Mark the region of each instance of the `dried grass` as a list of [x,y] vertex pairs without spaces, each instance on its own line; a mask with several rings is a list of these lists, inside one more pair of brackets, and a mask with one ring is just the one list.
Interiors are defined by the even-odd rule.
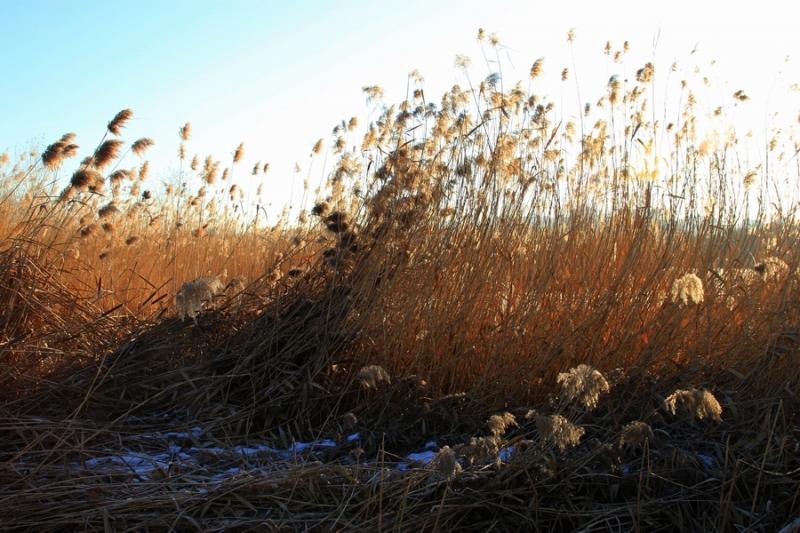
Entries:
[[[677,170],[696,157],[732,157],[707,146],[702,156],[692,132],[646,123],[639,98],[619,83],[614,105],[607,94],[597,132],[562,126],[554,105],[520,89],[502,90],[500,74],[488,77],[474,93],[455,86],[435,109],[423,107],[421,97],[381,111],[364,138],[365,160],[358,160],[344,134],[352,123],[337,124],[342,151],[310,220],[272,228],[206,212],[210,198],[217,198],[219,213],[230,207],[210,157],[200,176],[206,189],[130,194],[96,164],[120,155],[107,148],[91,154],[56,201],[49,185],[72,140],[40,161],[3,161],[0,170],[0,411],[0,524],[8,531],[119,530],[238,530],[473,531],[504,530],[775,531],[794,520],[800,507],[798,445],[800,314],[796,270],[799,228],[791,217],[749,219],[705,214],[675,200],[683,195],[714,195],[718,205],[739,205],[726,195],[735,185],[708,189],[694,173],[678,176],[675,183],[608,170],[646,168],[637,147],[657,137],[677,136],[669,163]],[[436,448],[430,466],[405,460],[409,453]],[[752,257],[782,257],[777,261],[750,268]],[[691,269],[703,275],[704,284],[681,275]],[[383,98],[380,87],[366,87],[369,99]],[[227,286],[210,272],[233,275]],[[623,129],[641,121],[635,137]],[[113,220],[114,233],[98,231]],[[122,117],[109,132],[121,132]],[[620,167],[618,154],[632,158]]]

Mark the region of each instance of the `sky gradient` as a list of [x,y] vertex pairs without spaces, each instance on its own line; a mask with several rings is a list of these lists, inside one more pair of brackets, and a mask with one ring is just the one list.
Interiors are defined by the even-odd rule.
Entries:
[[[257,159],[272,165],[264,186],[275,208],[288,202],[296,162],[306,173],[311,146],[321,137],[327,142],[334,125],[355,115],[364,128],[370,115],[360,88],[366,85],[382,85],[389,104],[404,100],[408,73],[419,68],[429,101],[438,102],[442,93],[466,78],[452,66],[456,53],[472,57],[471,78],[481,80],[497,66],[485,61],[476,37],[479,26],[498,34],[503,45],[502,68],[507,87],[526,79],[533,60],[545,56],[545,76],[533,90],[554,100],[566,117],[579,111],[577,88],[584,101],[596,102],[611,74],[629,77],[646,62],[655,60],[657,83],[674,84],[696,64],[712,79],[711,93],[723,101],[740,88],[752,98],[729,120],[763,130],[773,110],[797,118],[799,101],[782,88],[789,83],[800,83],[800,45],[795,26],[800,17],[800,6],[776,2],[579,2],[495,1],[315,2],[213,1],[205,0],[132,2],[5,0],[0,7],[0,152],[18,153],[32,144],[42,148],[65,133],[76,132],[81,159],[102,139],[106,123],[121,109],[131,108],[135,115],[122,134],[127,143],[148,136],[157,143],[148,153],[154,180],[166,180],[178,165],[178,128],[189,121],[194,131],[186,152],[204,158],[210,154],[227,166],[238,143],[245,142],[245,158],[234,176],[244,180]],[[601,52],[607,39],[618,50],[626,39],[632,46],[624,65],[614,64]],[[317,162],[311,174],[312,186],[319,183],[325,171]],[[676,59],[682,69],[669,81],[665,73]],[[562,84],[559,76],[564,66],[574,73],[570,83]],[[570,47],[565,35],[573,27],[578,38]],[[139,163],[131,156],[123,168]]]

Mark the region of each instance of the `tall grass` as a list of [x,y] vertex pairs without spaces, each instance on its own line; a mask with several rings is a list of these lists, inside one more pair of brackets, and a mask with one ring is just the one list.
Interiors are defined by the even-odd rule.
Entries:
[[[361,142],[353,145],[354,120],[336,127],[330,147],[336,160],[310,211],[269,228],[249,213],[230,177],[244,147],[238,146],[228,171],[210,158],[183,165],[190,126],[180,130],[180,186],[145,192],[146,162],[125,170],[152,142],[139,139],[128,153],[118,136],[130,111],[117,114],[100,143],[64,184],[63,161],[78,152],[71,135],[14,163],[3,157],[0,240],[0,380],[3,402],[1,523],[10,529],[46,531],[68,528],[217,530],[253,528],[387,530],[774,530],[796,517],[800,490],[797,423],[799,317],[794,190],[780,185],[800,177],[791,164],[794,137],[777,135],[760,154],[760,167],[747,160],[722,108],[705,118],[689,86],[683,88],[678,116],[655,117],[655,65],[643,65],[629,85],[613,77],[597,105],[579,109],[574,118],[496,72],[476,81],[463,56],[456,63],[468,88],[452,87],[437,104],[427,100],[420,75],[412,73],[408,100],[383,106]],[[131,450],[149,452],[167,444],[209,450],[203,462],[182,460],[143,475],[125,468],[97,473],[86,465],[90,459]],[[233,446],[266,443],[280,449],[331,438],[337,445],[284,460],[237,456]],[[191,280],[221,277],[195,321],[179,315]],[[441,450],[430,466],[389,467],[433,439]],[[212,473],[233,465],[241,472],[219,483]],[[367,99],[380,102],[381,88],[366,87]],[[532,87],[542,70],[539,61],[531,70]],[[151,437],[182,430],[184,437]]]

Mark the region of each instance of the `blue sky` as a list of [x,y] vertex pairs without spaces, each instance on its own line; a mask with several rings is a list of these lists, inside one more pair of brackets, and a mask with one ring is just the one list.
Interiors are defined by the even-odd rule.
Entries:
[[[565,114],[578,112],[574,85],[557,82],[564,66],[576,73],[584,101],[597,101],[610,74],[629,75],[655,57],[658,76],[676,59],[683,66],[698,63],[715,82],[713,91],[724,96],[742,88],[752,97],[736,119],[758,127],[774,109],[796,118],[798,100],[785,96],[776,80],[800,84],[800,43],[794,26],[800,18],[800,6],[783,2],[619,1],[590,2],[486,1],[401,1],[282,2],[245,0],[77,1],[0,0],[0,151],[19,152],[31,143],[43,147],[67,132],[75,132],[84,157],[103,137],[105,124],[121,109],[131,108],[135,115],[122,136],[128,142],[147,136],[157,143],[148,154],[155,179],[165,179],[177,165],[178,128],[188,121],[194,126],[188,153],[227,162],[239,142],[245,142],[245,160],[236,174],[243,178],[257,159],[272,164],[265,187],[275,206],[287,203],[295,161],[306,171],[311,146],[320,138],[327,139],[335,123],[356,115],[364,126],[369,115],[360,87],[375,84],[385,87],[388,104],[404,99],[407,74],[416,67],[425,78],[427,98],[435,101],[461,77],[452,66],[456,53],[472,56],[475,80],[489,73],[475,38],[479,27],[498,34],[507,49],[503,71],[508,82],[524,79],[537,57],[546,56],[546,78],[536,90],[561,104]],[[618,49],[626,39],[633,46],[624,66],[609,64],[601,49],[607,39]],[[564,38],[573,26],[578,37],[570,50]]]

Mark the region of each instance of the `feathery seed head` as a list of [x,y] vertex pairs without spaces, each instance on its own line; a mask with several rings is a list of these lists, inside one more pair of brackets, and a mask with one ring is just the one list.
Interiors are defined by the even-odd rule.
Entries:
[[706,390],[690,388],[686,390],[677,390],[665,399],[665,406],[668,411],[674,415],[677,411],[677,405],[680,403],[686,407],[692,416],[697,416],[701,421],[705,418],[710,418],[718,422],[721,421],[722,408],[714,396]]
[[100,219],[106,219],[118,214],[120,211],[118,207],[112,202],[103,207],[98,211],[98,215]]
[[75,189],[84,190],[103,180],[102,175],[94,169],[86,168],[81,168],[73,174],[70,183]]
[[124,180],[130,178],[130,171],[123,169],[118,169],[108,176],[109,180],[115,185]]
[[753,267],[753,270],[757,272],[764,281],[779,278],[788,272],[789,267],[784,261],[776,257],[768,257],[761,263]]
[[261,161],[258,161],[254,166],[252,171],[251,173],[253,176],[258,175],[259,171],[260,171]]
[[571,28],[568,32],[567,37],[567,42],[571,43],[574,42],[575,38],[575,28]]
[[348,229],[349,225],[346,221],[346,216],[344,213],[336,211],[338,212],[333,212],[324,219],[327,224],[327,229],[334,233],[339,233],[344,232]]
[[101,170],[109,164],[116,158],[121,147],[125,142],[117,139],[109,139],[104,141],[94,154],[94,158],[93,165],[96,170]]
[[131,147],[131,151],[138,156],[143,156],[149,147],[154,146],[154,140],[147,138],[141,138],[134,142]]
[[244,143],[242,142],[236,149],[233,155],[233,163],[237,163],[240,162],[244,152]]
[[182,142],[186,142],[190,139],[191,129],[191,125],[190,123],[186,123],[183,127],[179,129],[179,135]]
[[683,276],[674,280],[671,289],[671,300],[674,302],[681,301],[684,306],[690,303],[698,304],[704,302],[704,290],[702,282],[694,273],[688,273]]
[[623,428],[620,437],[620,445],[629,444],[633,446],[642,446],[648,439],[651,443],[655,438],[651,427],[645,423],[640,421],[636,421],[630,423]]
[[247,278],[242,275],[238,275],[232,279],[227,285],[225,290],[231,289],[233,293],[240,293],[246,288],[247,284]]
[[533,80],[537,79],[541,75],[543,71],[544,57],[540,57],[533,64],[530,71],[530,79]]
[[63,135],[60,140],[48,146],[42,154],[42,161],[46,168],[53,170],[62,164],[64,158],[69,158],[74,156],[77,152],[78,146],[71,143],[75,136],[74,132]]
[[587,409],[592,410],[597,406],[600,395],[610,389],[609,384],[600,372],[586,365],[581,364],[565,373],[560,373],[556,381],[562,385],[561,399],[568,402],[575,401],[584,405]]
[[120,134],[120,129],[124,127],[126,122],[131,118],[133,114],[132,110],[128,109],[124,109],[117,114],[108,125],[108,131],[117,136],[121,135]]
[[507,428],[512,426],[519,427],[513,414],[506,412],[501,415],[492,415],[487,422],[489,428],[493,435],[500,436],[504,434]]
[[503,444],[503,440],[498,436],[493,436],[484,437],[472,437],[467,445],[460,448],[460,452],[462,453],[465,460],[469,465],[476,464],[484,464],[493,462],[498,465],[500,461],[498,454]]
[[454,453],[449,446],[444,446],[431,460],[431,467],[435,469],[440,475],[449,480],[453,479],[462,468]]
[[383,367],[376,365],[371,365],[363,368],[358,373],[357,378],[363,387],[368,389],[373,388],[378,389],[381,383],[391,384],[391,380],[389,375]]
[[349,412],[342,416],[342,420],[343,426],[347,429],[353,428],[357,424],[358,420],[356,416],[353,413]]
[[196,315],[202,310],[202,304],[205,302],[212,302],[218,296],[224,293],[224,285],[218,276],[208,276],[185,282],[175,296],[175,300],[179,315],[184,319],[188,317],[195,319]]
[[461,54],[457,54],[454,63],[456,68],[459,68],[466,71],[471,64],[471,59],[467,56]]
[[651,82],[654,74],[654,67],[652,63],[648,62],[643,68],[638,70],[636,74],[636,78],[638,82],[644,83]]
[[574,446],[578,444],[585,431],[582,427],[574,425],[561,415],[536,415],[535,422],[544,443],[553,442],[562,452],[569,446]]

